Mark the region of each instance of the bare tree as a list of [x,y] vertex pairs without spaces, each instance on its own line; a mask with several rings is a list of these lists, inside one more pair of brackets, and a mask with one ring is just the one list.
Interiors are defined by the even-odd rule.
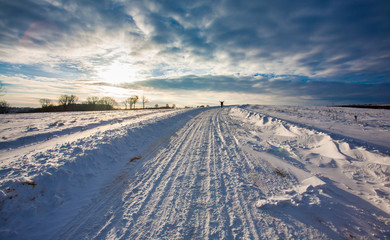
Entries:
[[172,108],[175,109],[176,107],[176,105],[174,104],[172,104]]
[[46,108],[52,105],[51,102],[51,100],[46,98],[43,98],[39,100],[42,108]]
[[69,105],[72,104],[76,104],[79,99],[79,98],[74,95],[71,95],[69,98],[68,103],[69,101]]
[[133,109],[135,109],[135,105],[138,101],[139,97],[136,95],[134,95],[130,97],[130,110],[133,105]]
[[99,97],[94,96],[92,97],[88,97],[87,100],[87,104],[92,104],[90,105],[98,104],[99,100]]
[[129,106],[130,110],[132,106],[132,98],[130,97],[128,98],[124,101],[124,103],[127,110],[127,106]]
[[155,108],[158,108],[160,106],[157,104],[155,104]]
[[[9,105],[5,100],[0,100],[0,114],[8,113],[9,111],[10,106]],[[0,96],[6,95],[5,94],[5,89],[2,83],[0,81]]]
[[59,105],[67,106],[72,104],[76,104],[77,100],[78,102],[78,97],[74,95],[61,95],[59,98]]
[[8,113],[9,111],[10,106],[9,105],[5,100],[1,100],[0,103],[0,114]]
[[145,108],[145,103],[148,103],[149,101],[149,99],[147,97],[143,96],[142,95],[142,100],[143,108]]
[[61,95],[58,100],[59,105],[66,106],[68,102],[68,95]]
[[118,104],[115,99],[114,99],[110,97],[104,97],[100,99],[99,102],[101,104],[113,107],[114,106],[118,105]]
[[126,110],[128,105],[127,99],[123,101],[123,103],[125,107]]

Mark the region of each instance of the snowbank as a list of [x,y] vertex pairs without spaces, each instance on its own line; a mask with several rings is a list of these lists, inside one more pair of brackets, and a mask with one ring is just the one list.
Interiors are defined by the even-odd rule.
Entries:
[[[252,139],[246,140],[261,158],[267,159],[274,168],[291,175],[298,179],[301,184],[293,189],[288,189],[287,192],[300,193],[310,185],[314,187],[323,185],[329,182],[354,195],[359,196],[390,214],[390,177],[390,155],[363,145],[356,145],[356,135],[352,138],[346,136],[341,140],[333,139],[331,135],[312,128],[308,128],[264,114],[261,107],[253,106],[244,106],[240,108],[233,108],[229,113],[238,120],[243,121],[253,134]],[[259,205],[274,204],[282,200],[291,199],[296,195],[281,195],[270,198],[266,201],[260,200]],[[348,132],[349,128],[356,129],[348,123],[339,122],[336,127]],[[323,113],[317,111],[310,115],[314,118],[315,113]],[[370,132],[381,131],[372,128]],[[362,139],[369,139],[364,133]],[[325,121],[319,115],[318,120]],[[306,124],[317,124],[308,122],[306,118]],[[376,115],[372,111],[370,115]],[[308,185],[308,181],[314,183]]]
[[[352,121],[335,120],[324,118],[325,108],[308,108],[249,106],[231,108],[230,114],[243,131],[238,133],[238,139],[250,158],[262,168],[274,168],[274,175],[280,176],[280,181],[270,180],[269,173],[261,174],[255,173],[251,174],[251,178],[257,188],[261,189],[262,193],[256,201],[256,207],[273,214],[280,213],[287,224],[289,218],[301,221],[327,233],[327,237],[336,238],[343,236],[347,238],[362,238],[385,239],[390,237],[390,175],[390,158],[386,144],[390,138],[388,130],[389,114],[380,110],[370,111],[365,116],[361,110],[359,116],[363,115],[357,124]],[[345,118],[355,116],[353,110],[344,110]],[[363,121],[365,126],[359,129]],[[282,120],[279,116],[289,120]],[[307,113],[303,117],[302,112]],[[379,149],[374,148],[379,145]]]

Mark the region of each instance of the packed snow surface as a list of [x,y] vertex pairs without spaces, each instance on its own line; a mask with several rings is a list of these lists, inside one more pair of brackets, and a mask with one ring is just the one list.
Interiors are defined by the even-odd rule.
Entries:
[[0,239],[281,239],[347,239],[351,238],[390,239],[390,110],[377,110],[323,107],[294,107],[245,105],[222,108],[201,108],[197,109],[21,114],[0,115]]

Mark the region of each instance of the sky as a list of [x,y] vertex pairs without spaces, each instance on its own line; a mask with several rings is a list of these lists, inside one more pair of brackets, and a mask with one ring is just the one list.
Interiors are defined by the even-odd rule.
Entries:
[[218,105],[221,100],[227,105],[238,104],[304,105],[373,104],[390,103],[390,0],[323,0],[319,1],[259,0],[162,0],[158,1],[144,0],[89,0],[52,0],[18,1],[0,0],[0,81],[4,90],[0,97],[14,107],[39,107],[39,98],[49,98],[55,104],[61,94],[73,94],[78,96],[81,102],[92,96],[115,98],[119,103],[132,95],[145,96],[150,100],[149,106],[171,104],[181,106]]

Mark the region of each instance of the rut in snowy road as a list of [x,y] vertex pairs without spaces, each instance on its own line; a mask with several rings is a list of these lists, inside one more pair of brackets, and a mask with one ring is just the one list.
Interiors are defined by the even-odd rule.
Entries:
[[[363,210],[340,207],[344,200],[330,201],[334,196],[348,195],[336,187],[329,187],[332,191],[319,188],[325,183],[298,164],[291,164],[287,171],[282,163],[286,157],[279,153],[255,151],[245,140],[251,137],[254,131],[229,115],[231,108],[205,110],[187,123],[182,129],[151,147],[141,158],[129,163],[123,173],[102,191],[100,197],[96,199],[73,220],[69,222],[58,237],[62,239],[199,239],[259,239],[277,236],[281,238],[336,238],[350,234],[348,228],[353,229],[361,225],[345,220],[351,217],[366,217]],[[350,211],[348,216],[329,216],[328,210],[331,206]],[[379,220],[374,224],[378,229],[385,228]],[[388,216],[376,209],[378,215]],[[372,226],[365,226],[369,233]],[[310,213],[317,211],[318,216]],[[355,204],[363,203],[356,200]]]

